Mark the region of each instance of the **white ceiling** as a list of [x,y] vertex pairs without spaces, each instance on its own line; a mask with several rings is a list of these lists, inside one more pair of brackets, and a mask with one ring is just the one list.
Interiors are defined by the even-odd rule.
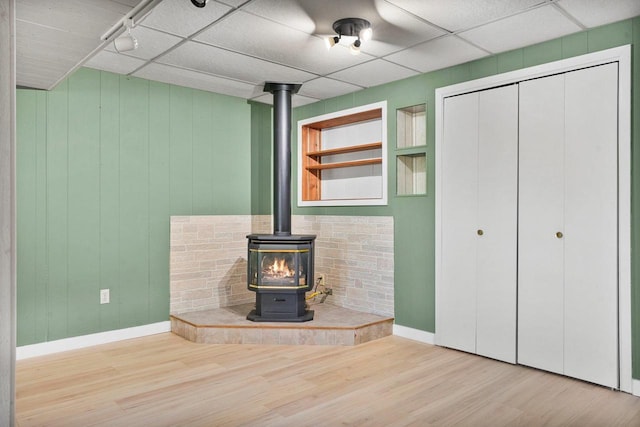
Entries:
[[[188,0],[26,0],[17,0],[17,79],[20,86],[50,89],[81,65],[88,67],[270,103],[272,97],[261,90],[265,81],[303,83],[300,92],[293,99],[293,105],[302,105],[536,43],[605,24],[640,15],[640,1],[636,0],[231,0],[209,1],[205,8],[197,8]],[[360,56],[351,55],[346,44],[327,50],[322,39],[333,34],[332,22],[345,17],[357,17],[370,20],[373,30],[373,39],[362,44]],[[118,54],[110,41],[123,30],[119,24],[128,15],[134,16],[133,35],[140,41],[138,50]],[[106,41],[101,39],[115,24],[118,31]]]

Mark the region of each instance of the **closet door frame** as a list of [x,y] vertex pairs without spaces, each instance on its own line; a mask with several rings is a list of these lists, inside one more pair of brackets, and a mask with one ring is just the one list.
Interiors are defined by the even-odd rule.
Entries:
[[[604,64],[618,61],[618,163],[618,296],[619,372],[620,390],[640,396],[640,381],[635,388],[632,376],[631,306],[631,157],[630,149],[631,127],[631,49],[630,45],[618,47],[488,77],[461,83],[437,89],[435,103],[436,117],[436,210],[435,214],[436,236],[436,294],[442,274],[441,258],[442,240],[441,230],[442,214],[441,208],[442,188],[440,187],[442,166],[441,149],[443,138],[443,113],[444,99],[448,97],[515,83],[522,81]],[[437,323],[435,334],[437,340]]]

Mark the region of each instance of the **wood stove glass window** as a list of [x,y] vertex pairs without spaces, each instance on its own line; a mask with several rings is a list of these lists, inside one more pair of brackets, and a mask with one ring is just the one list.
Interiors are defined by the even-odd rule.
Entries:
[[259,288],[298,288],[307,287],[308,283],[308,270],[310,253],[309,249],[249,249],[249,267],[250,287]]

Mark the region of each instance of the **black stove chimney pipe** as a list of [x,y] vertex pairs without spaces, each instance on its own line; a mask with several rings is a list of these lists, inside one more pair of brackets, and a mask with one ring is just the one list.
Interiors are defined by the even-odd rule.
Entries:
[[287,236],[291,235],[291,122],[291,95],[297,93],[302,84],[266,82],[263,91],[273,93],[274,113],[273,119],[274,139],[274,202],[273,211],[274,231],[275,235]]

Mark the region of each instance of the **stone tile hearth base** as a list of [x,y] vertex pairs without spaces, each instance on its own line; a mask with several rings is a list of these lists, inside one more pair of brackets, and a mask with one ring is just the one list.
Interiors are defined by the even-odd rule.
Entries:
[[256,344],[319,345],[355,345],[392,335],[393,318],[350,310],[325,303],[313,305],[314,317],[313,321],[298,323],[276,322],[253,322],[245,319],[253,307],[252,303],[207,310],[171,315],[171,332],[196,343],[223,344]]

